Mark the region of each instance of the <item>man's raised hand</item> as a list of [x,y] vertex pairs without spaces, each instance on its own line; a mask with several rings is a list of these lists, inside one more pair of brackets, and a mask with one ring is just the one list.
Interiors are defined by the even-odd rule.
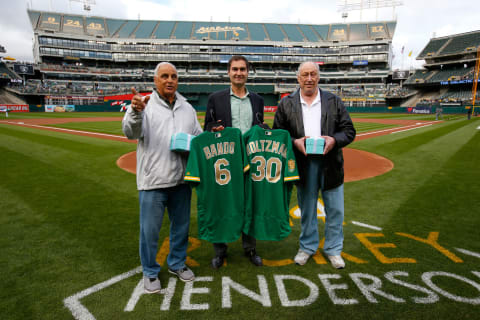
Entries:
[[144,110],[150,98],[150,96],[142,96],[138,93],[134,87],[131,88],[133,95],[131,102],[132,107],[136,112],[140,112]]

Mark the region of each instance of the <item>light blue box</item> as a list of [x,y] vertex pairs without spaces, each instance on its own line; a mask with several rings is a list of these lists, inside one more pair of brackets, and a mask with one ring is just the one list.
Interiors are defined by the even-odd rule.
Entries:
[[324,152],[324,148],[325,142],[324,138],[318,137],[312,137],[306,139],[306,153],[309,154],[323,154]]
[[192,140],[195,136],[185,133],[175,133],[171,138],[170,150],[175,151],[186,152],[190,151],[191,142]]

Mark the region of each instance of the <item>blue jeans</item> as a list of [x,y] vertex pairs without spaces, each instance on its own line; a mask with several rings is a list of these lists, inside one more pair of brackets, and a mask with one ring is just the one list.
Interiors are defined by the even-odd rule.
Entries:
[[160,271],[161,267],[156,260],[158,249],[159,232],[161,228],[165,209],[167,208],[170,221],[170,249],[167,259],[168,267],[173,270],[181,269],[185,266],[190,218],[191,187],[185,183],[174,187],[153,190],[139,191],[140,215],[140,238],[139,245],[140,257],[144,275],[151,278],[156,277]]
[[[297,198],[301,213],[301,222],[300,249],[306,253],[313,254],[317,251],[319,244],[319,238],[317,214],[317,205],[318,193],[323,184],[322,163],[321,158],[309,158],[307,162],[307,174],[305,183],[301,186],[297,186]],[[342,251],[343,245],[344,193],[343,184],[338,187],[328,190],[322,190],[322,197],[324,202],[326,215],[324,252],[328,255],[339,255]]]

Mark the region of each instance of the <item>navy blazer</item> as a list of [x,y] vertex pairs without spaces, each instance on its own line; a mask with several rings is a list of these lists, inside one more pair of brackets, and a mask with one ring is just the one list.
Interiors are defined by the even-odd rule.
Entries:
[[[207,125],[213,122],[215,123],[220,120],[225,127],[232,127],[232,121],[230,97],[230,87],[213,93],[209,95],[205,117],[204,130],[207,130]],[[249,97],[251,104],[253,117],[252,126],[263,123],[264,119],[264,101],[261,96],[253,92],[249,91]]]

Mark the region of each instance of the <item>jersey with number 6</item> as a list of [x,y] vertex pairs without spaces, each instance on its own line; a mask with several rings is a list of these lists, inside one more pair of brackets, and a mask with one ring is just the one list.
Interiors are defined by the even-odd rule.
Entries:
[[248,234],[259,240],[281,240],[290,234],[291,230],[289,222],[289,203],[293,181],[299,180],[298,172],[289,132],[281,129],[266,130],[258,126],[254,126],[244,134],[244,140],[246,144],[246,152],[250,165],[250,170],[246,184],[246,194],[248,206],[246,212],[246,219],[243,232]]
[[228,127],[219,132],[205,132],[196,137],[192,141],[184,180],[193,184],[196,189],[199,238],[215,243],[233,242],[240,237],[244,221],[245,209],[244,184],[244,174],[249,168],[245,153],[245,149],[240,129]]

